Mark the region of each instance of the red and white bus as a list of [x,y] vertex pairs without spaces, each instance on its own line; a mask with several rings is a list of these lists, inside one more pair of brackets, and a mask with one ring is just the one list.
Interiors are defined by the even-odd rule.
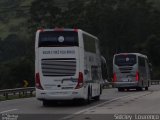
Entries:
[[36,95],[37,99],[42,100],[44,107],[49,102],[53,100],[64,100],[83,99],[89,102],[93,98],[98,100],[102,92],[102,88],[101,84],[102,79],[101,64],[101,57],[99,47],[99,42],[98,38],[86,32],[79,29],[41,29],[36,32],[35,49],[35,69]]

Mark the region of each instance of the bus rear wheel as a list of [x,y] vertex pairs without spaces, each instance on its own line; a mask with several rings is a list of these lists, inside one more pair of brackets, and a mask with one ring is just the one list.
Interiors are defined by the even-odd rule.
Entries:
[[91,91],[92,90],[88,89],[88,94],[87,98],[86,103],[89,104],[91,103],[92,95]]
[[146,92],[148,89],[149,85],[149,81],[148,83],[148,86],[146,87],[145,88]]
[[124,91],[124,88],[118,88],[118,91]]
[[138,91],[142,91],[143,90],[142,87],[137,87],[136,90]]
[[145,87],[146,92],[148,89],[148,87]]
[[41,101],[43,102],[43,106],[46,107],[48,107],[50,104],[50,102],[46,100]]
[[100,95],[96,96],[93,98],[93,99],[97,101],[101,100],[100,99]]

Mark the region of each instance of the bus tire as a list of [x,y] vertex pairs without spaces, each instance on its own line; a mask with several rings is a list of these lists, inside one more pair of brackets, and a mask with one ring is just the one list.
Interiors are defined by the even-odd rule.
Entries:
[[149,86],[145,87],[145,90],[148,91],[148,87]]
[[146,89],[144,90],[148,90],[149,85],[149,81],[148,80],[148,86],[144,88]]
[[138,91],[142,91],[143,90],[142,87],[137,87],[136,90]]
[[88,88],[88,94],[86,102],[88,104],[92,103],[91,102],[92,95],[91,90],[92,89]]
[[93,99],[97,101],[101,100],[100,99],[100,95],[96,96],[93,98]]
[[49,105],[49,101],[45,100],[42,101],[44,107],[48,107]]
[[124,88],[118,88],[118,90],[119,92],[124,91]]

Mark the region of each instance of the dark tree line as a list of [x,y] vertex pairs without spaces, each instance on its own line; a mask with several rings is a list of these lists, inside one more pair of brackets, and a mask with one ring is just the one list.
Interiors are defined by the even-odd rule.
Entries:
[[115,53],[124,52],[139,52],[147,55],[149,59],[153,65],[153,79],[160,79],[160,64],[159,60],[160,56],[160,11],[155,8],[153,4],[147,0],[73,0],[69,2],[67,6],[60,8],[56,5],[54,0],[34,0],[30,8],[30,17],[27,22],[25,26],[29,29],[26,31],[27,35],[23,35],[15,34],[10,35],[4,40],[0,40],[0,80],[0,89],[5,88],[22,87],[23,80],[28,80],[30,86],[34,86],[34,43],[35,33],[38,28],[52,28],[56,27],[73,28],[79,28],[84,30],[98,37],[100,40],[101,54],[106,58],[109,69],[109,76],[112,77],[112,58]]
[[7,38],[3,40],[0,40],[0,89],[5,89],[19,87],[23,87],[24,85],[24,80],[26,80],[29,82],[30,86],[32,85],[33,87],[34,83],[34,63],[33,56],[30,51],[31,48],[29,43],[31,42],[24,40],[23,40],[16,35],[14,34],[12,34],[7,36]]
[[[109,65],[110,77],[112,72],[112,60],[113,54],[121,52],[139,52],[148,55],[150,60],[153,65],[154,74],[153,75],[154,79],[158,79],[160,76],[160,62],[158,62],[160,57],[160,53],[158,49],[160,46],[160,12],[155,8],[153,4],[147,0],[132,0],[134,1],[128,0],[74,0],[70,2],[65,10],[57,8],[55,4],[54,5],[54,0],[49,0],[50,3],[46,1],[42,0],[37,0],[32,4],[31,11],[31,16],[41,16],[41,18],[39,19],[32,17],[33,25],[37,25],[34,29],[39,27],[52,28],[57,26],[61,27],[74,28],[80,28],[91,33],[95,35],[100,39],[102,55],[106,58]],[[49,3],[48,7],[45,6]],[[39,11],[38,13],[35,11]],[[51,17],[48,16],[51,15]],[[41,4],[44,3],[46,4]]]

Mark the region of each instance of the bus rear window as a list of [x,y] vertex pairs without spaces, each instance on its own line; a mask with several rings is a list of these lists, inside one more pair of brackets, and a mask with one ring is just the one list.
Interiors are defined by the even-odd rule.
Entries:
[[116,56],[115,57],[115,64],[119,66],[132,66],[136,64],[137,60],[136,59],[136,55],[118,55]]
[[54,46],[53,47],[72,46],[78,46],[78,33],[73,31],[43,31],[45,32],[40,32],[39,37],[39,47],[48,47],[52,46],[50,47]]

